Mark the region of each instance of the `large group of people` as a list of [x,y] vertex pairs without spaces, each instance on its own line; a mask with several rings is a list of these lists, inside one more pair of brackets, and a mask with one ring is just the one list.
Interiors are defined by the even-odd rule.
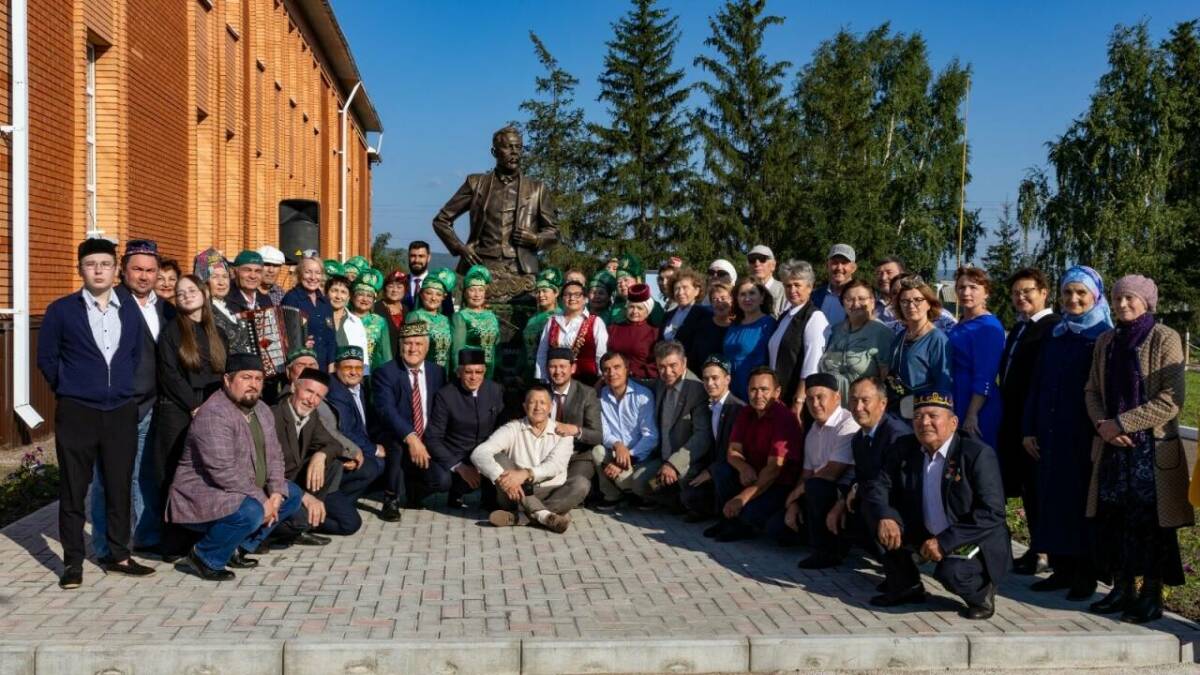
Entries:
[[[956,271],[957,318],[945,309],[934,286],[889,256],[866,279],[851,244],[831,247],[820,288],[813,264],[795,260],[779,265],[768,246],[750,248],[742,276],[729,259],[696,270],[671,257],[659,267],[657,300],[636,256],[615,256],[596,271],[541,269],[532,287],[533,316],[507,341],[489,301],[490,269],[431,269],[428,243],[410,244],[407,269],[379,271],[360,255],[341,262],[297,251],[294,265],[274,246],[240,252],[230,262],[215,248],[197,254],[190,274],[160,256],[155,241],[89,239],[77,247],[82,288],[49,306],[39,335],[38,366],[57,396],[56,435],[61,476],[60,529],[64,552],[63,589],[82,585],[85,505],[90,485],[94,552],[106,571],[137,576],[155,573],[132,555],[157,555],[206,580],[220,581],[259,564],[254,555],[289,546],[321,546],[361,528],[360,498],[380,494],[379,519],[395,523],[439,494],[457,511],[474,492],[495,527],[528,525],[563,534],[576,507],[667,509],[720,543],[758,537],[809,547],[801,569],[836,568],[855,547],[879,562],[886,576],[871,604],[886,607],[922,602],[926,596],[917,561],[935,562],[934,577],[964,601],[968,619],[991,617],[998,583],[1007,574],[1053,570],[1032,587],[1088,601],[1102,580],[1112,589],[1090,609],[1139,623],[1161,617],[1163,587],[1184,582],[1176,529],[1192,524],[1188,471],[1177,429],[1184,396],[1184,353],[1179,334],[1156,320],[1157,288],[1147,277],[1126,275],[1107,292],[1098,272],[1079,265],[1063,272],[1055,298],[1044,273],[1028,268],[1000,281],[969,265]],[[304,328],[277,372],[242,337],[253,312],[278,305],[298,311]],[[1013,560],[1005,499],[1021,498],[1033,537],[1029,552]],[[1008,293],[1019,320],[1007,330],[988,309]]]

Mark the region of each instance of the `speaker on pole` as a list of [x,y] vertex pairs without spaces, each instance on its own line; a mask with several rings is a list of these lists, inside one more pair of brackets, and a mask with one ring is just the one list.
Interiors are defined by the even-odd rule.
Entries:
[[316,250],[320,255],[320,206],[318,202],[311,200],[292,199],[279,202],[279,236],[280,248],[290,264],[298,263],[306,250]]

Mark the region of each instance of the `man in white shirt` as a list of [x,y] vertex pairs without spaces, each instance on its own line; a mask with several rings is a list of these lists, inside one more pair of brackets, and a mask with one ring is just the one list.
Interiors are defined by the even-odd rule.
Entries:
[[783,284],[773,276],[777,265],[772,249],[767,246],[760,244],[753,247],[747,255],[747,259],[750,275],[755,281],[764,285],[772,298],[772,315],[778,317],[784,310],[786,306]]
[[544,384],[534,383],[526,393],[523,406],[526,416],[503,425],[471,453],[471,461],[483,476],[494,484],[499,508],[490,514],[489,522],[498,527],[535,523],[551,531],[561,534],[567,530],[571,522],[569,511],[583,501],[590,488],[590,481],[580,476],[568,476],[567,469],[574,447],[574,437],[558,433],[557,424],[551,417],[552,399],[550,389]]
[[696,475],[681,488],[681,500],[688,513],[684,517],[685,522],[700,522],[716,517],[720,511],[711,472],[708,467],[726,462],[726,456],[734,423],[746,403],[729,392],[732,365],[722,355],[716,354],[708,358],[701,369],[701,379],[707,396],[710,413],[710,426],[713,440],[712,449],[695,465]]
[[799,563],[800,569],[821,569],[838,566],[845,555],[847,547],[826,526],[826,514],[839,501],[842,479],[854,464],[852,441],[860,427],[849,412],[842,405],[836,377],[827,373],[815,373],[806,379],[806,404],[813,421],[807,432],[805,442],[805,457],[801,479],[788,497],[785,522],[793,531],[798,530],[798,516],[802,510],[813,554]]

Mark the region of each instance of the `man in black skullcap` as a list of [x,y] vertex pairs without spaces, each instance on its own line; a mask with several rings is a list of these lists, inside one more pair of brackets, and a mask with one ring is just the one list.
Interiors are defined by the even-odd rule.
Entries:
[[431,457],[428,467],[418,474],[427,493],[448,492],[448,505],[459,508],[463,506],[463,496],[479,488],[482,483],[481,475],[470,459],[471,452],[481,443],[488,439],[503,421],[504,400],[502,386],[486,378],[485,356],[481,350],[467,348],[459,352],[457,380],[441,388],[434,397],[430,415],[430,423],[423,439]]
[[81,586],[84,556],[84,502],[97,460],[100,465],[106,488],[107,541],[111,558],[104,563],[107,571],[136,576],[150,575],[155,571],[131,559],[129,550],[132,471],[137,448],[138,408],[135,398],[135,374],[141,354],[142,317],[137,305],[114,292],[117,263],[116,244],[106,239],[90,238],[79,244],[77,251],[78,272],[83,282],[83,288],[53,302],[46,311],[38,337],[37,365],[57,398],[55,418],[56,452],[60,469],[59,523],[65,568],[59,585],[66,590]]

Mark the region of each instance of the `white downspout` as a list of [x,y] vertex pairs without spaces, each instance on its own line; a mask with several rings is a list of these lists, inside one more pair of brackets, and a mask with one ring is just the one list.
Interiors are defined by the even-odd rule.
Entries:
[[14,411],[31,431],[43,424],[43,419],[32,406],[30,392],[29,207],[29,138],[28,67],[28,15],[27,0],[11,0],[11,89],[12,125],[3,129],[10,135],[12,150],[11,182],[12,186],[12,288],[13,308],[5,313],[12,313],[14,323],[13,362],[13,395]]
[[340,111],[340,187],[340,205],[339,210],[340,232],[340,239],[338,259],[342,261],[346,260],[347,238],[347,209],[348,205],[347,186],[347,112],[362,84],[361,79],[352,89],[344,105]]

